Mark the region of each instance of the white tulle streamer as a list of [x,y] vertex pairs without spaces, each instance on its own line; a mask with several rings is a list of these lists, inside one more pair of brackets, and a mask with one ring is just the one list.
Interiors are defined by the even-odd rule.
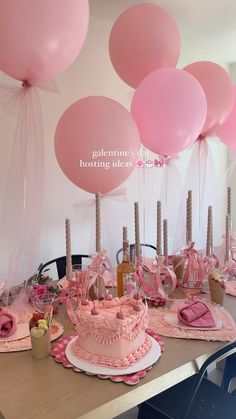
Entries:
[[173,250],[173,245],[176,228],[176,224],[179,224],[178,215],[176,209],[179,205],[180,195],[179,191],[181,190],[182,186],[182,177],[177,166],[178,160],[179,162],[181,156],[177,155],[169,158],[165,158],[165,165],[163,171],[162,183],[161,184],[160,198],[162,205],[162,218],[168,220],[168,236],[169,250],[169,254],[172,254]]
[[[16,118],[16,129],[10,159],[6,183],[0,233],[0,249],[1,253],[0,272],[0,283],[4,282],[7,289],[26,280],[36,271],[39,259],[38,255],[40,240],[44,185],[44,141],[41,105],[38,88],[57,93],[58,89],[55,82],[48,81],[32,86],[24,81],[20,87],[10,86],[0,81],[0,102],[5,112],[13,114]],[[1,140],[8,141],[8,137]]]
[[216,172],[215,165],[211,148],[211,145],[207,139],[199,139],[193,144],[188,166],[181,195],[180,203],[178,211],[178,222],[176,228],[173,249],[175,253],[187,246],[186,245],[186,199],[188,194],[188,190],[192,190],[193,202],[193,212],[192,216],[193,222],[193,241],[195,241],[197,249],[205,249],[206,243],[207,216],[208,206],[213,206],[213,224],[219,225],[220,221],[221,210],[219,206],[221,194],[221,190]]

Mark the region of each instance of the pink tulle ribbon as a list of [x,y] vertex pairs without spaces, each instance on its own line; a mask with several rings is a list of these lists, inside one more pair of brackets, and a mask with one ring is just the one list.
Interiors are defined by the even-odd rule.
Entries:
[[[79,202],[75,204],[73,204],[74,209],[84,218],[92,219],[92,213],[91,208],[92,210],[95,206],[95,198],[91,198],[93,199],[86,199]],[[127,200],[127,192],[126,188],[118,188],[103,194],[101,194],[101,199],[102,201],[109,200],[116,200],[122,202],[126,202]]]
[[20,87],[10,86],[0,82],[0,102],[5,112],[10,113],[17,116],[16,128],[8,171],[1,224],[0,241],[1,260],[0,265],[0,281],[5,281],[8,288],[23,282],[31,276],[38,264],[38,255],[40,239],[44,188],[44,144],[41,106],[38,88],[53,91],[57,91],[53,82],[43,82],[33,86],[28,81],[24,81]]
[[186,227],[183,215],[186,210],[186,199],[188,195],[188,190],[191,190],[193,195],[193,219],[198,220],[193,227],[193,236],[198,238],[197,247],[201,249],[205,247],[205,241],[207,226],[207,216],[208,206],[212,206],[214,209],[214,221],[217,225],[220,220],[221,213],[218,209],[221,196],[220,182],[217,178],[217,172],[215,167],[215,163],[211,147],[211,140],[204,138],[200,138],[192,144],[191,153],[186,173],[183,187],[181,193],[180,204],[177,213],[177,218],[178,222],[175,230],[173,247],[172,252],[174,254],[180,251],[186,245]]
[[176,229],[177,223],[179,226],[179,220],[177,211],[173,211],[173,207],[174,208],[178,207],[180,197],[177,192],[181,190],[182,185],[183,181],[177,164],[176,164],[181,157],[178,155],[169,156],[163,157],[164,165],[164,171],[163,176],[161,181],[160,200],[162,203],[162,208],[163,218],[168,219],[169,231],[169,235],[170,247],[174,240],[174,233]]
[[236,166],[236,152],[232,150],[230,150],[229,153],[229,162],[230,162],[226,170],[225,175],[225,182],[228,186],[230,182],[235,170]]
[[[101,213],[106,215],[106,223],[104,223],[104,228],[110,233],[106,237],[106,247],[112,250],[115,242],[116,242],[117,236],[116,230],[113,227],[115,217],[121,219],[121,212],[126,213],[127,197],[127,192],[126,188],[118,188],[106,193],[101,194]],[[87,228],[90,232],[89,248],[92,250],[94,248],[95,226],[95,197],[91,197],[93,198],[81,200],[80,202],[73,204],[74,209],[80,218],[84,219],[88,224]]]

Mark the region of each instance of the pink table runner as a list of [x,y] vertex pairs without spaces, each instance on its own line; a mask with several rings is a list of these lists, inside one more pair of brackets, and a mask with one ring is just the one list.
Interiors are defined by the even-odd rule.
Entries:
[[[30,336],[28,336],[21,339],[16,340],[7,342],[8,341],[1,341],[0,339],[0,353],[9,352],[16,352],[28,350],[31,350],[31,343]],[[51,337],[51,341],[53,341],[60,337],[64,331],[64,328],[62,324],[53,319],[52,326]]]
[[233,319],[226,309],[220,306],[213,303],[207,303],[210,310],[219,314],[222,321],[222,325],[221,329],[217,330],[210,330],[204,331],[200,330],[184,329],[173,326],[167,323],[164,318],[168,314],[173,314],[177,313],[177,309],[181,307],[186,304],[185,300],[174,300],[170,308],[162,307],[156,309],[154,308],[149,309],[149,314],[150,318],[149,322],[149,326],[159,334],[163,336],[170,337],[178,338],[195,339],[199,339],[209,341],[234,341],[236,338],[236,327],[235,323]]

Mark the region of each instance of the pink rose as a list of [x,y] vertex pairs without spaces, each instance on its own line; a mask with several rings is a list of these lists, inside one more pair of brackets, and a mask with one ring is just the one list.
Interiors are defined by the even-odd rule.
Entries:
[[31,292],[31,299],[36,299],[34,298],[42,299],[44,298],[47,292],[47,286],[45,285],[38,285],[34,287]]

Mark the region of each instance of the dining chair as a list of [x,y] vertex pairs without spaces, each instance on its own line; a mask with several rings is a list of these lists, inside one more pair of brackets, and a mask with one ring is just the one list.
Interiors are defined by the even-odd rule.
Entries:
[[[130,259],[133,264],[135,260],[135,244],[130,244]],[[140,245],[142,251],[142,248],[150,248],[154,250],[156,254],[156,247],[150,244],[146,244],[142,243]],[[117,251],[116,256],[116,260],[117,264],[121,263],[120,256],[122,253],[123,249],[121,248]]]
[[[39,274],[42,274],[45,268],[46,267],[53,264],[56,264],[57,271],[58,275],[58,279],[59,279],[63,278],[66,274],[66,256],[63,256],[56,258],[49,261],[41,265],[40,264]],[[71,256],[72,260],[72,265],[83,265],[83,259],[88,258],[90,258],[90,256],[86,254],[77,254]]]
[[221,385],[221,386],[224,390],[229,391],[231,381],[235,376],[236,378],[236,354],[233,354],[225,359],[222,378]]
[[209,418],[218,419],[235,419],[236,415],[236,397],[225,390],[208,379],[205,375],[206,370],[212,363],[217,361],[236,352],[236,341],[235,341],[218,350],[205,361],[199,371],[192,376],[171,387],[165,391],[139,405],[138,419],[197,419],[205,419]]

